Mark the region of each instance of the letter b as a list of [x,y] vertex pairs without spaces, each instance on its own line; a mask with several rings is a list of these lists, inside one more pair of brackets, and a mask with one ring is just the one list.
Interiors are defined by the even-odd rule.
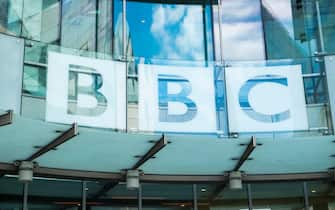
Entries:
[[69,78],[68,85],[69,83],[68,94],[68,106],[67,113],[72,115],[93,116],[98,116],[102,114],[106,111],[107,107],[107,99],[101,92],[97,91],[102,87],[103,83],[102,76],[94,69],[88,67],[75,65],[70,64]]
[[[169,75],[159,74],[158,77],[159,107],[159,122],[183,122],[190,121],[196,116],[197,112],[197,107],[193,100],[188,97],[191,93],[192,89],[190,82],[186,79],[182,77],[175,75]],[[182,114],[169,114],[169,102],[175,102],[183,104],[186,108],[186,112]],[[179,86],[181,90],[177,93],[171,94],[169,92],[169,84],[174,84]]]

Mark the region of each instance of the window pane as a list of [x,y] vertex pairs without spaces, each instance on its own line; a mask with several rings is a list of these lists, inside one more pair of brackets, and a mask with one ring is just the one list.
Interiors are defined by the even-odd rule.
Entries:
[[320,9],[323,35],[325,47],[326,52],[330,53],[334,53],[335,51],[335,44],[334,40],[335,34],[335,1],[331,0],[323,0],[318,2],[320,2]]
[[101,0],[97,3],[99,4],[98,21],[98,42],[97,51],[101,53],[113,54],[112,53],[112,31],[113,27],[112,16],[113,9],[112,4],[113,6],[113,1],[107,0]]
[[34,96],[45,97],[46,89],[46,69],[38,67],[28,66],[30,65],[25,65],[24,70],[24,72],[23,93],[26,94]]
[[96,27],[94,27],[96,24],[96,17],[97,13],[96,8],[96,0],[79,0],[81,1],[73,0],[63,0],[62,3],[62,20],[61,45],[65,47],[78,49],[91,51],[95,51],[96,47]]
[[41,41],[49,43],[56,43],[59,39],[59,17],[60,11],[59,4],[59,0],[50,0],[46,1],[40,0],[24,0],[24,4],[25,5],[23,12],[23,36],[24,36],[30,39]]
[[[206,52],[207,41],[205,36],[204,29],[203,5],[181,4],[146,3],[145,3],[129,1],[127,4],[127,19],[129,30],[127,36],[130,40],[128,48],[128,55],[132,55],[140,57],[162,59],[185,60],[204,60],[208,59]],[[206,36],[211,36],[211,33],[210,33]]]
[[230,1],[226,0],[222,1],[221,10],[222,18],[221,16],[222,30],[222,49],[224,58],[228,60],[246,60],[265,59],[263,35],[261,16],[260,4],[259,0],[248,0]]
[[298,3],[298,1],[284,0],[279,1],[275,0],[262,0],[262,10],[264,21],[264,30],[266,45],[267,59],[294,58],[299,58],[311,56],[311,53],[315,40],[313,29],[309,30],[308,28],[313,28],[312,22],[307,20],[307,15],[314,15],[312,14],[308,14],[308,9],[310,9],[310,3]]
[[0,0],[0,32],[2,32],[14,35],[20,35],[21,31],[21,24],[22,10],[23,0]]

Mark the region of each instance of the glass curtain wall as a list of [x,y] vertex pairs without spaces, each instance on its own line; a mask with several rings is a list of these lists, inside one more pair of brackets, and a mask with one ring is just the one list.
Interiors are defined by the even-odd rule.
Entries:
[[[259,67],[301,64],[304,77],[304,84],[306,104],[312,106],[310,120],[319,113],[318,124],[314,123],[312,127],[327,128],[332,127],[326,115],[329,111],[323,63],[322,53],[334,53],[332,40],[334,28],[332,19],[334,4],[331,0],[316,1],[308,0],[243,0],[235,1],[221,0],[219,4],[208,0],[188,1],[153,1],[91,0],[80,1],[70,0],[2,0],[0,10],[0,28],[1,32],[26,38],[23,96],[31,96],[44,99],[46,86],[47,51],[51,50],[66,53],[91,57],[127,61],[128,77],[128,93],[129,111],[136,113],[137,97],[137,63],[186,66],[216,66],[217,78],[217,112],[221,119],[219,129],[229,129],[224,127],[226,116],[224,75],[225,67],[261,66]],[[30,109],[23,106],[25,114]],[[38,114],[38,119],[44,119],[42,114]],[[45,110],[42,104],[40,110]]]
[[[330,210],[334,209],[335,198],[333,189],[334,185],[326,180],[312,181],[305,182],[290,181],[292,182],[270,182],[244,183],[242,189],[230,189],[228,184],[217,195],[219,183],[205,184],[193,184],[189,183],[185,184],[141,183],[141,193],[137,190],[131,190],[127,189],[125,183],[120,183],[103,195],[100,195],[100,190],[108,183],[101,181],[88,181],[84,182],[79,180],[67,180],[35,177],[33,182],[29,183],[28,192],[28,209],[34,210],[43,209],[74,209],[78,210],[83,208],[83,197],[85,195],[86,209],[98,210],[113,209],[160,209],[168,210],[176,209],[180,210],[195,209],[194,204],[200,210],[234,210],[238,209],[273,210],[293,210],[309,208],[315,210]],[[23,183],[19,183],[16,176],[5,176],[0,179],[0,210],[13,210],[22,209],[23,199]],[[141,208],[138,207],[140,197],[141,199]]]

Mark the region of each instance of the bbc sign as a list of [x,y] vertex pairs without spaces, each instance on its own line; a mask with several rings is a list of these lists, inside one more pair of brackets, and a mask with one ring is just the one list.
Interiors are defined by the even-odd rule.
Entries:
[[[96,127],[126,129],[127,107],[126,98],[126,65],[122,62],[102,60],[50,52],[48,62],[47,99],[47,107],[46,120],[51,122],[66,123],[76,122],[80,125]],[[163,132],[217,133],[217,119],[215,97],[214,68],[167,66],[139,64],[138,69],[139,74],[138,83],[138,113],[139,129],[144,131]],[[230,131],[235,132],[288,131],[293,130],[303,130],[308,128],[301,71],[301,66],[278,66],[274,67],[226,68],[227,99]]]
[[62,123],[71,123],[76,122],[80,125],[96,127],[126,129],[126,63],[104,60],[94,59],[51,52],[49,52],[48,57],[47,92],[46,103],[47,103],[46,116],[47,121]]
[[139,130],[156,131],[189,132],[200,133],[204,132],[207,133],[216,132],[216,116],[214,82],[212,69],[208,68],[166,66],[148,65],[138,64],[139,76]]

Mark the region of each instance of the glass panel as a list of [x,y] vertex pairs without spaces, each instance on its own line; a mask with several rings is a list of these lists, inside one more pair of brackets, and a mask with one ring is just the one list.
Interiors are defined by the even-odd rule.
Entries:
[[22,12],[23,0],[1,0],[0,3],[0,32],[7,33],[13,35],[20,35],[21,33],[21,22]]
[[[142,195],[144,203],[143,204],[143,209],[152,210],[158,208],[164,210],[179,209],[188,210],[192,209],[193,201],[193,189],[192,184],[162,184],[146,183],[142,185]],[[155,205],[150,205],[150,200]],[[157,200],[160,202],[153,202]]]
[[209,203],[209,210],[234,210],[238,209],[240,210],[244,209],[248,209],[248,205],[247,188],[246,184],[242,184],[242,189],[230,189],[228,184],[225,188],[219,188],[222,190],[217,194],[210,194],[209,198],[213,201]]
[[[123,28],[123,8],[123,0],[113,0],[114,5],[113,6],[113,52],[114,58],[119,59],[121,59],[125,52],[124,53],[125,50],[130,48],[130,40],[131,39],[127,38],[127,33],[129,36],[129,31],[125,31],[129,29],[129,27],[125,27],[125,30]],[[125,35],[126,37],[123,36]]]
[[309,198],[310,206],[314,210],[333,210],[335,207],[335,192],[334,183],[325,181],[314,181],[312,182],[308,182],[307,185]]
[[279,210],[285,210],[304,209],[304,200],[303,187],[303,183],[297,182],[285,183],[263,183],[251,184],[251,191],[252,195],[253,209],[258,210],[256,209]]
[[66,180],[54,179],[42,178],[34,177],[34,180],[29,184],[28,201],[28,208],[32,210],[38,210],[42,209],[47,210],[58,210],[67,209],[76,210],[80,208],[82,197],[82,182],[78,180]]
[[98,31],[97,40],[98,43],[97,50],[99,53],[103,53],[112,54],[112,45],[113,31],[112,33],[113,27],[113,1],[109,0],[99,0],[98,3],[98,20],[97,33]]
[[31,95],[32,96],[45,97],[46,91],[46,69],[43,67],[37,67],[26,65],[25,64],[24,71],[23,91],[23,94]]
[[60,23],[59,25],[60,15],[60,5],[59,0],[24,0],[23,21],[23,28],[22,35],[29,39],[41,41],[48,43],[58,43],[59,39]]
[[0,93],[1,97],[0,104],[0,109],[5,110],[11,109],[15,112],[13,113],[20,114],[21,100],[22,82],[23,74],[22,69],[24,57],[23,58],[24,50],[24,44],[23,40],[15,37],[6,35],[0,34],[0,76]]
[[335,15],[334,11],[335,7],[335,2],[332,0],[321,0],[323,1],[319,1],[320,5],[320,13],[322,26],[322,30],[325,48],[326,53],[335,53],[335,45],[334,41],[335,33]]
[[222,50],[224,58],[228,60],[260,60],[265,59],[265,54],[261,14],[260,4],[260,0],[241,0],[237,1],[222,1],[220,22],[218,19],[216,24],[222,23],[222,29],[221,33],[222,39]]
[[265,36],[267,59],[294,58],[299,58],[311,56],[317,50],[315,46],[315,22],[313,19],[313,6],[312,2],[303,1],[280,0],[282,1],[270,0],[262,0],[262,9],[264,25],[264,32]]
[[[329,107],[325,83],[325,77],[319,73],[320,63],[316,61],[316,58],[301,59],[273,60],[254,62],[241,61],[237,62],[226,62],[225,67],[226,72],[231,68],[231,73],[238,74],[233,72],[233,70],[245,70],[240,76],[244,78],[261,70],[266,74],[283,74],[283,68],[291,68],[295,66],[299,67],[303,73],[302,75],[304,96],[303,103],[307,105],[302,105],[300,110],[306,106],[308,126],[301,130],[299,129],[293,129],[293,132],[287,130],[292,130],[292,126],[284,132],[276,132],[277,137],[290,135],[297,136],[309,134],[307,135],[322,135],[328,133],[331,126],[329,123],[329,116],[328,111]],[[265,120],[252,115],[252,106],[256,109],[256,104],[252,105],[252,103],[256,103],[250,95],[252,95],[252,91],[248,92],[249,88],[246,88],[239,96],[240,104],[245,112],[249,112],[248,116],[254,119],[259,118],[260,122]],[[267,107],[275,107],[280,104],[291,103],[288,98],[275,102],[274,101],[280,99],[279,92],[277,92],[276,97],[269,95],[263,99],[259,98],[261,103],[259,104],[267,104]],[[291,105],[285,105],[286,108],[290,106],[292,111],[298,106],[296,96]],[[292,82],[291,84],[295,91],[298,87],[296,82]],[[230,113],[233,118],[231,119],[237,119],[236,111],[235,114]],[[263,94],[271,94],[271,90],[267,89]],[[270,101],[272,101],[278,105],[270,105]],[[230,86],[227,88],[229,93],[232,90]],[[269,113],[274,113],[278,111],[269,111]],[[254,83],[260,84],[262,82],[260,81]],[[240,124],[244,124],[245,121],[241,121]],[[277,129],[280,125],[277,123],[276,128]],[[299,117],[300,126],[302,121]],[[251,90],[256,90],[256,86]],[[253,126],[248,125],[248,129]],[[282,119],[278,119],[280,121],[285,121]],[[249,98],[245,98],[247,94]],[[233,130],[230,125],[230,130]],[[293,126],[298,124],[292,124]],[[249,85],[253,86],[251,83]]]
[[203,9],[204,5],[190,4],[180,4],[156,3],[147,3],[131,1],[127,1],[127,22],[126,37],[130,40],[127,47],[127,55],[149,58],[153,58],[179,60],[206,60],[213,57],[212,52],[207,51],[207,46],[212,45],[211,40],[211,29],[204,33],[205,27],[211,28],[211,22],[207,19],[206,13],[211,13],[210,9]]
[[19,182],[17,178],[16,177],[2,176],[4,177],[0,177],[0,209],[3,210],[17,210],[22,209],[23,193],[23,184]]
[[48,48],[60,48],[58,47],[53,45],[49,45],[45,43],[41,42],[26,40],[25,43],[25,57],[24,59],[26,63],[41,64],[47,64],[47,56]]
[[65,47],[83,50],[94,51],[96,50],[96,41],[97,43],[96,29],[97,9],[96,0],[83,0],[79,1],[73,0],[63,0],[62,3],[62,13],[61,45]]

